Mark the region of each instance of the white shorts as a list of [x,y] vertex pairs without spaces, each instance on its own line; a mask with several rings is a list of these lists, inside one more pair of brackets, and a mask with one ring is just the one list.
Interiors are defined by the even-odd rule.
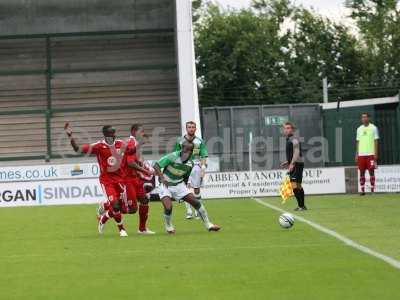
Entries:
[[199,164],[195,164],[193,168],[192,169],[188,182],[191,188],[200,188],[202,185],[203,177],[202,179],[201,174],[202,172],[201,167]]
[[153,195],[159,195],[160,193],[159,189],[160,191],[160,186],[156,186],[150,193],[151,195],[155,194]]
[[187,186],[182,182],[175,186],[171,185],[167,187],[166,187],[162,183],[159,187],[159,196],[161,200],[165,197],[169,197],[178,201],[182,200],[184,197],[191,193]]

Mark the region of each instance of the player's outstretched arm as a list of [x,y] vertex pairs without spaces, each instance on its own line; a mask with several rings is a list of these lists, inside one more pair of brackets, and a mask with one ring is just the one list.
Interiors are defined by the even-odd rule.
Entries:
[[155,163],[154,167],[155,175],[159,178],[160,182],[166,186],[167,188],[168,186],[168,182],[165,178],[163,173],[162,173],[160,165],[157,163]]
[[144,168],[139,164],[135,161],[129,161],[128,163],[128,167],[134,169],[147,175],[155,175],[152,172],[147,169]]
[[73,134],[72,129],[68,122],[64,125],[64,129],[67,135],[70,140],[70,142],[72,147],[75,152],[80,153],[82,152],[81,149],[74,138],[73,139]]

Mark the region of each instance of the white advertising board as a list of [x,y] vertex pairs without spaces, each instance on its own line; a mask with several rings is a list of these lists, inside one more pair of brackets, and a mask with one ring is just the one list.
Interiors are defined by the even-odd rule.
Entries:
[[[0,207],[46,205],[86,204],[97,203],[105,199],[98,179],[99,168],[96,162],[80,164],[48,165],[16,167],[5,167],[0,170]],[[280,185],[285,174],[285,170],[267,170],[269,171],[210,173],[206,174],[202,191],[203,197],[207,199],[218,198],[232,198],[262,196],[276,196]],[[345,193],[345,176],[343,168],[317,168],[315,169],[305,169],[304,174],[303,185],[307,194],[322,194]]]
[[[224,198],[247,197],[272,196],[277,196],[279,187],[285,174],[285,170],[272,170],[268,171],[240,172],[218,173],[212,173],[206,174],[204,181],[204,187],[202,191],[203,198]],[[345,193],[346,189],[345,184],[345,173],[344,168],[318,168],[316,169],[306,169],[304,172],[303,186],[307,194],[328,194]]]
[[80,179],[78,180],[62,180],[48,181],[26,182],[16,182],[0,183],[0,207],[30,206],[43,205],[57,205],[80,204],[85,204],[98,203],[105,199],[103,193],[102,189],[97,179]]
[[70,164],[50,165],[28,166],[4,167],[0,168],[0,182],[32,181],[42,181],[47,180],[68,179],[93,178],[97,178],[99,175],[99,167],[97,163],[85,163],[81,164]]
[[[376,187],[375,192],[400,192],[400,165],[393,165],[389,166],[379,166],[375,171],[376,183]],[[370,185],[369,176],[368,172],[366,172],[366,180],[367,192]],[[360,185],[359,190],[360,192]]]

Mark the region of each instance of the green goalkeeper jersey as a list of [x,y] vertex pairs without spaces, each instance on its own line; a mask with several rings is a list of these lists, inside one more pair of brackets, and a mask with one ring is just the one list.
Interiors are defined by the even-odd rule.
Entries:
[[163,171],[164,176],[170,185],[177,185],[182,182],[189,177],[193,167],[194,163],[192,159],[190,159],[186,162],[182,162],[181,157],[181,151],[176,151],[162,157],[156,164],[160,167]]
[[375,155],[375,141],[380,139],[379,138],[379,133],[377,127],[373,124],[371,123],[367,125],[369,126],[361,125],[357,130],[357,136],[356,138],[358,142],[358,155],[361,156],[368,156]]
[[[192,142],[194,145],[193,153],[191,158],[195,164],[199,164],[201,160],[208,157],[208,151],[205,143],[204,140],[196,136],[195,137]],[[177,142],[176,142],[174,151],[180,151],[182,150],[182,146],[185,141],[189,141],[184,137],[186,136],[181,136],[183,137],[178,138]]]

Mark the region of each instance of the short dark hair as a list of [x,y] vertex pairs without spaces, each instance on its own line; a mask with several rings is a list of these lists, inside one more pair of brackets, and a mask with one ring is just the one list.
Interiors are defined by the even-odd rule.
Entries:
[[197,128],[197,124],[193,121],[190,121],[186,122],[186,127],[189,125],[195,125]]
[[288,121],[284,123],[283,126],[289,126],[293,129],[296,129],[295,125],[291,122]]
[[361,116],[366,115],[368,117],[370,117],[370,114],[367,112],[363,112],[361,115]]
[[135,131],[139,130],[142,126],[142,124],[136,123],[131,126],[131,131],[135,130],[133,131]]
[[110,129],[114,129],[115,132],[115,130],[112,125],[104,125],[102,129],[103,134],[104,134],[110,130]]

